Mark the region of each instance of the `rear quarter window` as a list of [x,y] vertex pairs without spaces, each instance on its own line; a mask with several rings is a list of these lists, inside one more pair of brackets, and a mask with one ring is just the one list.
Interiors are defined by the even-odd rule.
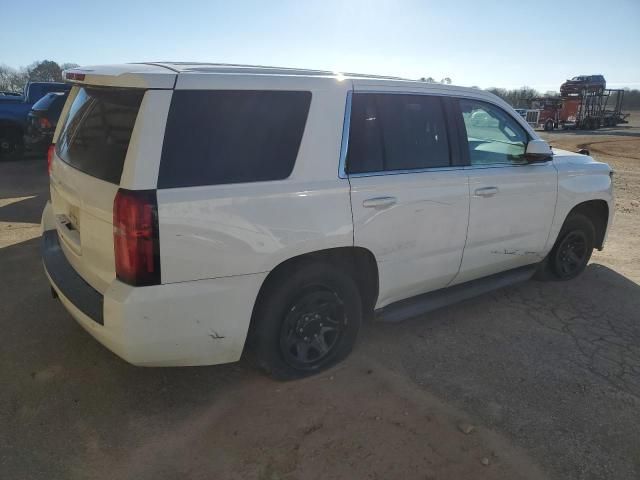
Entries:
[[56,152],[62,161],[89,175],[114,184],[119,184],[131,136],[145,91],[138,89],[93,88],[80,88],[71,106],[56,146]]
[[280,91],[178,90],[173,93],[165,134],[157,188],[170,188],[278,180],[289,177],[293,169],[304,130],[311,100],[311,91]]

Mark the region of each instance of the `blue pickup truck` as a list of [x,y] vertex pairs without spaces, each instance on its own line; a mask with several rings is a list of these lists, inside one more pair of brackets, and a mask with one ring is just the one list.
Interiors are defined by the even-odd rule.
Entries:
[[26,85],[23,95],[0,95],[0,158],[10,157],[20,153],[23,147],[23,137],[32,105],[49,92],[67,92],[70,88],[69,84],[54,82],[32,82]]

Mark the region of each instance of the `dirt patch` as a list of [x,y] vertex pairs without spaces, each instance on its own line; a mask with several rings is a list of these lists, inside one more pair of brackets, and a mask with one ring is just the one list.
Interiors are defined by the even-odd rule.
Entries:
[[[491,431],[476,425],[469,431],[469,419],[438,401],[389,369],[359,355],[328,374],[297,382],[277,383],[261,376],[229,390],[217,403],[194,409],[179,423],[149,438],[141,445],[118,457],[111,457],[107,451],[91,444],[74,469],[79,479],[88,474],[92,478],[168,478],[210,478],[210,472],[216,472],[216,478],[233,479],[337,479],[356,478],[385,479],[392,478],[415,479],[523,479],[546,478],[528,456]],[[86,463],[93,456],[97,462]],[[99,468],[88,470],[88,465]]]

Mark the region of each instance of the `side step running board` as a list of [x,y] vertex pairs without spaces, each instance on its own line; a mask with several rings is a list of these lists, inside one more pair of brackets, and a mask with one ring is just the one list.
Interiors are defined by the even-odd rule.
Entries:
[[393,303],[375,311],[376,320],[387,322],[398,322],[421,315],[428,312],[484,294],[510,285],[528,280],[534,275],[538,265],[529,265],[461,284],[420,295]]

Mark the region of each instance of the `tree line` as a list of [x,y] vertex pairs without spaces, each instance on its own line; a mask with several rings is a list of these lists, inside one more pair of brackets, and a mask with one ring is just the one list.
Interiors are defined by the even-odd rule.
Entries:
[[[76,63],[64,63],[60,64],[50,60],[41,60],[33,63],[26,67],[16,69],[0,64],[0,91],[22,92],[26,84],[30,81],[62,81],[62,70],[77,67]],[[550,91],[542,93],[532,88],[525,86],[518,89],[491,88],[485,89],[504,100],[515,108],[528,108],[531,98],[558,96],[558,92]],[[640,109],[640,89],[625,89],[623,104],[623,110]],[[422,77],[418,80],[429,83],[435,83],[452,84],[451,78],[446,77],[438,82],[432,77]]]
[[74,63],[65,63],[59,64],[54,61],[48,60],[37,61],[26,67],[16,69],[5,65],[0,65],[0,91],[17,92],[23,92],[25,86],[28,82],[39,81],[49,82],[62,81],[62,71],[66,69],[77,67],[78,65]]

